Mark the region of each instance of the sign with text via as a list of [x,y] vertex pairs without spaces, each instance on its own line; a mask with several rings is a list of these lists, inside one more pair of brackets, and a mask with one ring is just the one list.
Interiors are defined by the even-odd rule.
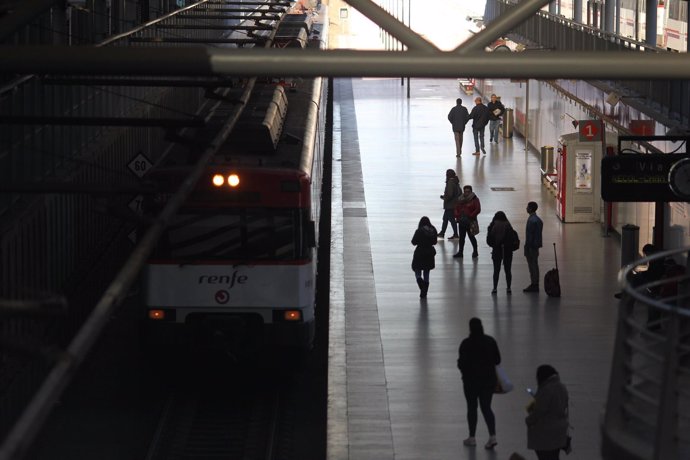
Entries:
[[686,157],[686,155],[672,154],[623,154],[603,158],[601,165],[602,180],[601,185],[601,196],[604,201],[617,202],[668,202],[683,201],[672,190],[669,185],[669,172],[674,164]]

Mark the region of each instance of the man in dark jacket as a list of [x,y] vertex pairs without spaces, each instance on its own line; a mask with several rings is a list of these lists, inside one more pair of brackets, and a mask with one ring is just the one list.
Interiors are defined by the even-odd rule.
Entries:
[[484,447],[491,450],[496,444],[495,416],[491,408],[491,401],[497,381],[495,366],[501,363],[500,353],[494,337],[484,334],[483,326],[479,318],[472,318],[469,323],[470,331],[470,336],[462,341],[459,348],[459,355],[457,363],[462,375],[464,392],[467,404],[467,414],[469,429],[469,437],[462,442],[466,446],[476,446],[476,441],[475,437],[477,421],[477,407],[478,403],[488,428],[490,437]]
[[492,94],[490,102],[487,104],[490,114],[489,123],[490,139],[490,143],[493,142],[498,143],[498,135],[501,117],[505,113],[505,108],[501,102],[495,94]]
[[469,116],[473,121],[472,127],[475,145],[475,151],[473,155],[480,155],[480,147],[482,153],[486,154],[484,138],[485,132],[485,128],[489,121],[490,116],[490,112],[487,106],[483,104],[481,96],[480,97],[475,98],[475,106],[470,113]]
[[542,246],[543,221],[538,217],[536,213],[538,206],[537,202],[530,201],[527,205],[526,209],[529,216],[526,223],[525,242],[523,246],[524,250],[524,254],[527,261],[530,277],[530,285],[523,289],[523,292],[539,292],[539,268],[538,264],[539,250]]
[[456,148],[456,157],[460,157],[462,152],[463,136],[466,124],[469,120],[469,113],[466,107],[462,106],[462,99],[458,98],[456,101],[456,106],[453,107],[448,114],[448,119],[452,126],[452,129],[454,133]]

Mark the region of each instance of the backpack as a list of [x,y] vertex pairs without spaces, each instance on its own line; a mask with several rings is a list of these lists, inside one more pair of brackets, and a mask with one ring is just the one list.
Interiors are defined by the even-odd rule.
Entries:
[[520,240],[518,235],[516,231],[511,227],[508,232],[504,244],[506,248],[514,252],[520,248]]

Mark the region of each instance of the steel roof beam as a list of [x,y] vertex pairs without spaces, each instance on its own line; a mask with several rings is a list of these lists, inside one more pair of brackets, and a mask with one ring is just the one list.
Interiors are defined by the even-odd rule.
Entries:
[[[224,15],[210,14],[188,15],[181,15],[177,16],[178,19],[195,20],[225,20],[229,19],[244,20],[269,20],[276,21],[281,19],[282,14],[271,11],[264,12],[256,12],[249,15]],[[229,30],[233,29],[233,26],[226,26]]]
[[22,47],[0,46],[0,61],[5,72],[23,74],[32,73],[45,74],[159,76],[301,76],[455,78],[460,75],[478,78],[596,79],[633,80],[637,79],[690,80],[690,60],[685,53],[606,52],[543,52],[497,53],[475,52],[462,55],[452,52],[438,52],[432,53],[416,51],[400,52],[342,50],[259,49],[255,48],[233,49],[198,47],[105,47],[28,46]]
[[16,3],[21,6],[9,11],[5,16],[0,19],[0,43],[6,39],[56,4],[63,4],[63,1],[55,0],[35,0],[31,1],[26,0]]
[[89,117],[67,116],[43,116],[21,115],[0,115],[0,124],[42,125],[46,124],[51,125],[96,126],[116,126],[149,127],[182,128],[187,127],[202,127],[206,124],[204,118],[198,117],[186,119],[180,118],[140,118],[118,117]]
[[156,36],[152,37],[133,37],[129,39],[133,43],[181,43],[204,44],[217,44],[215,43],[230,44],[244,45],[261,43],[262,44],[268,39],[256,38],[240,38],[236,39],[220,38],[194,38],[172,37],[163,37]]
[[537,13],[541,8],[550,3],[550,0],[524,0],[518,4],[508,13],[503,14],[491,22],[487,27],[468,39],[456,48],[454,52],[464,54],[475,51],[481,51],[497,39],[505,35]]
[[417,34],[404,24],[399,21],[371,0],[344,0],[349,4],[375,23],[392,35],[411,50],[431,52],[439,52],[436,46]]
[[[185,25],[172,25],[157,25],[156,29],[171,29],[194,30],[228,30],[228,25],[211,25],[207,24]],[[236,31],[241,30],[255,31],[256,30],[272,30],[275,26],[260,23],[254,26],[238,25],[233,25],[231,29]]]
[[41,83],[45,85],[75,85],[98,86],[139,86],[162,87],[198,87],[209,88],[232,87],[237,86],[237,79],[211,78],[162,78],[139,78],[115,77],[111,78],[107,77],[82,77],[60,76],[58,77],[46,77],[41,79]]

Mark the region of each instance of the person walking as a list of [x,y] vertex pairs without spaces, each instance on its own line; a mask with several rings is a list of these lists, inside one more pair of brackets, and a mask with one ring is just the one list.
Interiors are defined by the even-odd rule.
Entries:
[[462,105],[462,99],[459,97],[456,101],[456,106],[450,109],[448,115],[448,119],[451,124],[454,134],[456,149],[456,157],[460,157],[462,153],[463,136],[466,125],[469,120],[469,113],[467,108]]
[[487,105],[490,114],[489,121],[490,143],[493,142],[498,143],[498,136],[501,117],[505,113],[505,108],[496,94],[491,94],[490,101]]
[[483,104],[481,96],[480,97],[475,98],[475,106],[470,113],[469,116],[473,121],[472,125],[475,147],[475,151],[472,155],[480,155],[480,149],[486,155],[484,139],[485,128],[489,121],[490,113],[488,107]]
[[542,238],[543,222],[537,214],[538,204],[531,200],[527,205],[526,210],[529,215],[527,220],[525,234],[524,253],[528,266],[530,278],[530,285],[523,289],[523,292],[539,292],[539,268],[538,264],[539,250],[542,246]]
[[473,191],[471,184],[463,186],[463,193],[458,199],[455,208],[455,217],[457,220],[459,236],[459,250],[453,257],[458,258],[462,258],[464,249],[466,235],[468,236],[473,248],[472,258],[478,258],[477,241],[475,235],[478,231],[478,226],[477,217],[481,210],[481,205],[479,199]]
[[412,245],[416,246],[413,256],[412,265],[412,269],[415,274],[417,284],[420,290],[420,298],[426,298],[429,286],[429,280],[430,270],[435,269],[435,259],[436,251],[433,245],[437,245],[437,232],[427,216],[423,216],[420,221],[411,241]]
[[485,334],[481,320],[475,317],[469,320],[470,335],[461,342],[458,355],[457,366],[462,375],[464,396],[467,404],[467,418],[469,429],[469,437],[462,442],[466,446],[476,446],[476,428],[478,419],[477,406],[480,408],[489,432],[489,439],[485,445],[485,449],[491,449],[497,445],[495,421],[495,417],[491,407],[491,402],[497,382],[495,367],[502,362],[498,346],[494,338]]
[[528,407],[528,414],[525,420],[527,427],[528,449],[535,450],[538,460],[559,460],[560,449],[565,449],[568,443],[569,415],[568,410],[569,398],[567,389],[561,382],[557,372],[551,365],[545,364],[539,366],[536,373],[538,388],[534,396],[534,400]]
[[490,294],[496,294],[501,265],[503,262],[507,287],[507,294],[511,294],[512,273],[511,273],[513,250],[515,243],[514,238],[515,232],[503,211],[497,211],[487,230],[487,243],[492,249],[493,273],[493,289]]
[[443,201],[444,214],[443,214],[441,231],[437,234],[439,238],[443,238],[449,222],[453,231],[453,235],[447,239],[458,239],[458,235],[457,226],[454,215],[454,211],[457,199],[461,193],[459,182],[459,179],[453,169],[448,169],[446,172],[446,179],[444,193],[440,197]]

